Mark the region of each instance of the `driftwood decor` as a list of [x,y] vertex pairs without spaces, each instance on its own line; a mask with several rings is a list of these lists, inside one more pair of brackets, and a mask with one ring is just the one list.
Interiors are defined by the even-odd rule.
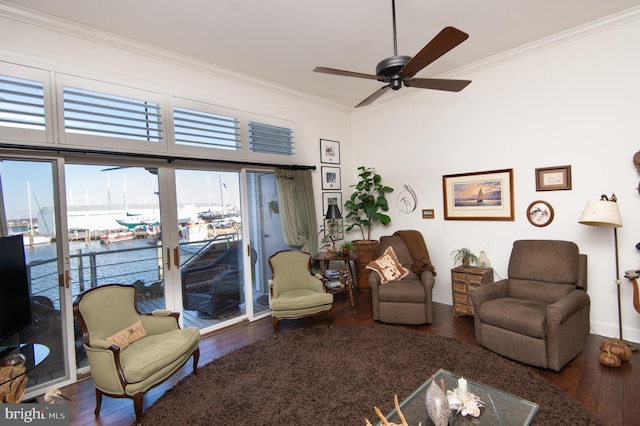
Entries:
[[2,366],[0,366],[0,390],[0,402],[13,404],[21,402],[26,390],[26,386],[28,378],[24,373],[26,372],[26,368],[24,364],[24,357],[12,356],[3,361]]

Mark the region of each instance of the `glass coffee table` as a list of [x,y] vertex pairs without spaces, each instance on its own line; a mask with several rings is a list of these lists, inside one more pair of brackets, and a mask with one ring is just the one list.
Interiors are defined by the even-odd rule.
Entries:
[[[452,411],[449,423],[450,426],[467,424],[480,425],[514,426],[530,425],[539,408],[538,404],[532,402],[468,379],[468,391],[478,396],[484,404],[481,414],[478,418],[467,416],[457,415]],[[434,425],[426,410],[425,400],[426,392],[432,381],[431,377],[419,387],[400,404],[400,408],[410,426],[416,426],[421,422],[423,426]],[[458,387],[458,379],[461,377],[441,368],[433,375],[438,387],[443,379],[446,390],[452,390]],[[388,421],[400,424],[400,419],[395,409],[385,416]],[[379,426],[383,422],[378,422]]]

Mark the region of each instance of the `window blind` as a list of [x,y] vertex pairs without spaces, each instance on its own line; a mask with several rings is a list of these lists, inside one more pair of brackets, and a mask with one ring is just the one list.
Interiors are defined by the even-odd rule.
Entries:
[[45,119],[44,90],[43,82],[29,80],[2,75],[0,75],[0,125],[10,127],[38,130],[45,130],[46,126]]
[[253,121],[249,121],[248,125],[249,143],[249,148],[251,152],[293,157],[295,153],[294,134],[293,129],[284,127],[260,123]]
[[65,132],[108,137],[155,142],[162,142],[162,132],[161,109],[159,104],[153,102],[64,86],[63,91]]
[[237,151],[241,149],[241,140],[239,119],[233,117],[199,111],[174,106],[173,114],[175,144]]

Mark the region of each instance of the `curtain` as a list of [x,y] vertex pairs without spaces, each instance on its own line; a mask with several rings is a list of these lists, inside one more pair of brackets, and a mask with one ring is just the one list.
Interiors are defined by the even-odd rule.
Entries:
[[311,170],[278,169],[276,172],[281,219],[285,241],[287,245],[296,247],[313,255],[317,254],[318,240],[318,230],[316,218],[311,174]]

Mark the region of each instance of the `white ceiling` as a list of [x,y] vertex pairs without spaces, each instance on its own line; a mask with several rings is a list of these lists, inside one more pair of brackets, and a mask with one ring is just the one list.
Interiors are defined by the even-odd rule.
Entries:
[[[171,51],[299,91],[322,97],[347,106],[355,105],[383,84],[376,81],[314,73],[313,68],[319,65],[372,74],[380,60],[393,55],[392,0],[101,0],[0,0],[0,3],[30,9]],[[640,5],[640,0],[396,0],[398,54],[413,56],[445,26],[454,26],[470,34],[469,39],[421,71],[417,77],[434,77],[529,43]],[[464,74],[454,77],[464,79]]]

